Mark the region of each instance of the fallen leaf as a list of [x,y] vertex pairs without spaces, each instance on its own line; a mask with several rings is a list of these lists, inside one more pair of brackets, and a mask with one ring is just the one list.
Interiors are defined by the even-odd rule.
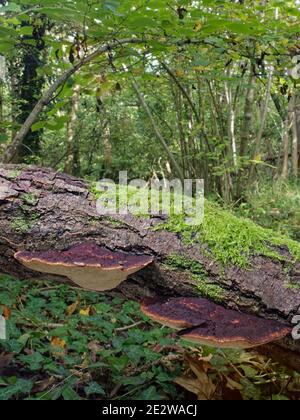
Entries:
[[67,315],[69,316],[73,315],[77,308],[80,302],[79,298],[78,300],[69,306],[68,305],[67,311]]
[[53,337],[51,341],[51,345],[54,347],[60,348],[63,349],[66,347],[66,342],[64,340],[57,337]]
[[89,341],[88,348],[91,352],[95,354],[102,351],[103,350],[103,346],[100,345],[98,341],[91,341],[90,343]]
[[192,357],[188,355],[185,355],[185,359],[187,362],[192,372],[196,375],[195,379],[187,377],[179,377],[174,382],[183,387],[193,393],[197,395],[198,400],[211,400],[216,392],[216,387],[213,383],[209,377],[207,373],[211,367],[211,365],[208,360],[211,360],[211,358],[202,358]]
[[90,316],[91,308],[89,305],[86,309],[83,309],[79,311],[80,315],[84,316],[88,316],[86,317]]
[[5,320],[9,320],[9,319],[11,315],[11,311],[7,306],[3,305],[1,305],[2,312],[3,316],[5,319]]
[[190,392],[196,395],[198,395],[201,390],[200,385],[197,379],[193,379],[185,376],[183,376],[175,379],[174,382]]
[[231,390],[238,390],[240,391],[244,389],[244,387],[240,384],[228,377],[226,377],[227,382],[226,386]]
[[208,356],[207,358],[201,357],[200,358],[194,357],[187,355],[185,355],[185,359],[188,363],[191,369],[198,378],[202,376],[204,371],[205,375],[212,367],[210,361],[212,360],[212,356]]
[[37,382],[32,390],[33,393],[39,393],[44,391],[48,389],[53,385],[55,381],[54,377],[50,377],[46,379],[41,381]]

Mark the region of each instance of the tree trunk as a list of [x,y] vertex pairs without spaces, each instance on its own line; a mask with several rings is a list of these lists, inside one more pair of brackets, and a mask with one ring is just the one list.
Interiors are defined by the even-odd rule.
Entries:
[[143,43],[143,41],[136,38],[125,39],[114,41],[109,44],[100,47],[90,54],[85,57],[75,65],[67,70],[53,82],[33,108],[31,112],[19,131],[14,137],[11,143],[0,158],[0,163],[11,163],[15,157],[21,144],[30,131],[32,126],[37,120],[44,107],[50,103],[53,99],[53,96],[60,87],[63,86],[66,81],[83,67],[87,65],[104,53],[120,46],[128,44],[136,44]]
[[[137,254],[153,255],[156,263],[127,279],[117,290],[128,298],[139,300],[145,297],[153,297],[200,296],[199,283],[187,270],[171,267],[166,264],[170,256],[178,255],[194,262],[198,262],[207,272],[207,281],[222,289],[222,304],[230,308],[272,319],[277,319],[284,322],[291,321],[298,311],[300,299],[300,287],[286,287],[287,277],[294,284],[300,284],[300,263],[295,263],[287,276],[286,263],[260,256],[253,256],[250,269],[244,269],[232,266],[227,268],[221,267],[209,256],[202,243],[186,244],[178,234],[162,230],[158,231],[153,228],[158,224],[164,223],[164,217],[140,218],[131,215],[114,217],[117,221],[97,214],[95,201],[85,182],[48,169],[7,165],[0,165],[0,271],[21,279],[47,279],[67,282],[66,278],[44,275],[30,271],[18,263],[14,258],[14,252],[21,250],[62,250],[91,239],[112,250],[121,250]],[[300,369],[300,342],[287,339],[279,343],[278,351],[285,349],[294,352],[293,357],[288,359],[290,364]],[[287,250],[281,249],[281,252],[288,256]],[[213,301],[213,296],[208,295]]]
[[288,108],[288,113],[284,124],[283,133],[282,140],[283,138],[283,159],[282,170],[281,175],[282,179],[287,179],[289,175],[289,165],[290,143],[290,132],[293,125],[293,109],[294,99],[293,97],[290,101]]
[[299,167],[299,153],[300,131],[300,95],[296,94],[294,98],[293,124],[293,137],[292,158],[293,174],[295,179],[299,178],[298,177]]
[[4,84],[2,80],[1,79],[1,74],[0,76],[0,141],[3,141],[2,137],[5,133],[5,130],[3,126],[4,120]]
[[[253,129],[253,112],[255,97],[255,89],[256,77],[253,73],[253,69],[251,67],[246,93],[242,124],[240,138],[240,156],[243,160],[249,152],[249,146],[251,143],[251,136]],[[241,198],[243,189],[245,179],[244,174],[244,166],[246,162],[242,161],[243,166],[239,172],[237,182],[237,198]]]
[[134,79],[132,83],[133,88],[137,96],[142,107],[147,115],[152,126],[154,132],[157,138],[166,152],[166,153],[172,164],[177,174],[182,181],[184,180],[184,175],[181,169],[169,147],[166,141],[162,135],[160,130],[156,123],[149,107],[141,91],[140,90],[138,85]]
[[235,110],[232,87],[230,85],[230,79],[232,76],[232,70],[229,66],[227,70],[227,74],[228,81],[225,82],[225,91],[228,108],[228,137],[231,143],[232,150],[233,164],[236,171],[237,171],[238,164],[237,147],[235,131],[235,127],[236,117]]
[[[255,143],[253,155],[253,161],[254,161],[258,158],[257,157],[260,152],[261,144],[267,120],[268,108],[270,98],[273,79],[274,69],[270,69],[268,79],[268,83],[267,85],[265,98],[262,111],[262,115],[261,120],[260,129],[256,138]],[[255,163],[253,163],[251,167],[250,168],[250,172],[249,176],[250,184],[253,180],[254,182],[255,172]]]
[[75,85],[72,96],[70,108],[68,125],[67,132],[67,152],[65,166],[65,171],[67,174],[76,175],[78,172],[78,160],[76,157],[77,145],[75,144],[76,140],[76,135],[77,115],[79,106],[80,90],[80,85]]
[[[44,76],[39,73],[39,69],[43,67],[45,59],[45,51],[46,45],[44,39],[47,27],[47,20],[41,16],[39,24],[34,25],[33,35],[24,37],[28,43],[25,47],[21,47],[15,60],[20,60],[21,71],[18,75],[18,80],[19,88],[17,91],[20,95],[16,98],[18,111],[14,118],[21,127],[24,124],[32,110],[32,104],[36,103],[36,98],[40,97],[44,83]],[[29,131],[20,144],[18,148],[17,155],[15,161],[22,163],[28,158],[32,156],[39,156],[40,148],[40,143],[43,130]],[[28,22],[24,21],[21,26],[28,26]]]

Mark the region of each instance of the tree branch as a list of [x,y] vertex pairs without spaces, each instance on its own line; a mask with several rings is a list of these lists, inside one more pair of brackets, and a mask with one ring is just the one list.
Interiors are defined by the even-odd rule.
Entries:
[[144,42],[143,40],[135,38],[129,38],[127,39],[117,40],[100,47],[92,53],[84,58],[79,62],[60,76],[48,89],[37,103],[25,122],[10,144],[5,151],[0,159],[0,162],[5,163],[11,162],[16,154],[19,146],[30,130],[32,126],[37,120],[39,115],[45,106],[51,101],[54,94],[60,86],[64,84],[69,78],[83,67],[91,62],[100,55],[106,52],[119,47],[120,46],[128,44],[139,44]]

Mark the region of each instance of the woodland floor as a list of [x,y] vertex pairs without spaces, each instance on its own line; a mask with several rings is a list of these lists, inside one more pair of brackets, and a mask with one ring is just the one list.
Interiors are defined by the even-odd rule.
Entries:
[[254,352],[227,351],[204,348],[193,348],[187,343],[177,340],[173,332],[150,322],[140,311],[137,303],[123,300],[119,297],[108,297],[62,285],[54,286],[48,283],[22,282],[2,275],[0,286],[0,308],[7,320],[8,340],[0,342],[0,400],[18,399],[49,400],[76,400],[80,399],[109,400],[133,399],[154,400],[210,399],[217,400],[262,399],[269,400],[288,399],[295,400],[300,398],[300,375],[285,368]]

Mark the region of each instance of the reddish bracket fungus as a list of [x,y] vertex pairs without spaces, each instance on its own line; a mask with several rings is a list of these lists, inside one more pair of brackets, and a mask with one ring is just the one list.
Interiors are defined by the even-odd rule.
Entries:
[[276,321],[269,320],[227,309],[202,298],[172,298],[164,301],[152,300],[146,300],[141,307],[142,311],[153,320],[170,327],[180,329],[179,335],[186,340],[198,343],[199,344],[222,348],[240,348],[245,349],[257,347],[283,338],[291,332],[291,328]]
[[129,276],[139,271],[153,262],[153,257],[149,256],[130,255],[122,252],[113,252],[105,248],[99,246],[93,242],[87,242],[63,251],[29,252],[25,251],[17,252],[14,257],[26,267],[34,271],[62,276],[69,278],[78,285],[88,290],[101,291],[110,290],[115,288]]

